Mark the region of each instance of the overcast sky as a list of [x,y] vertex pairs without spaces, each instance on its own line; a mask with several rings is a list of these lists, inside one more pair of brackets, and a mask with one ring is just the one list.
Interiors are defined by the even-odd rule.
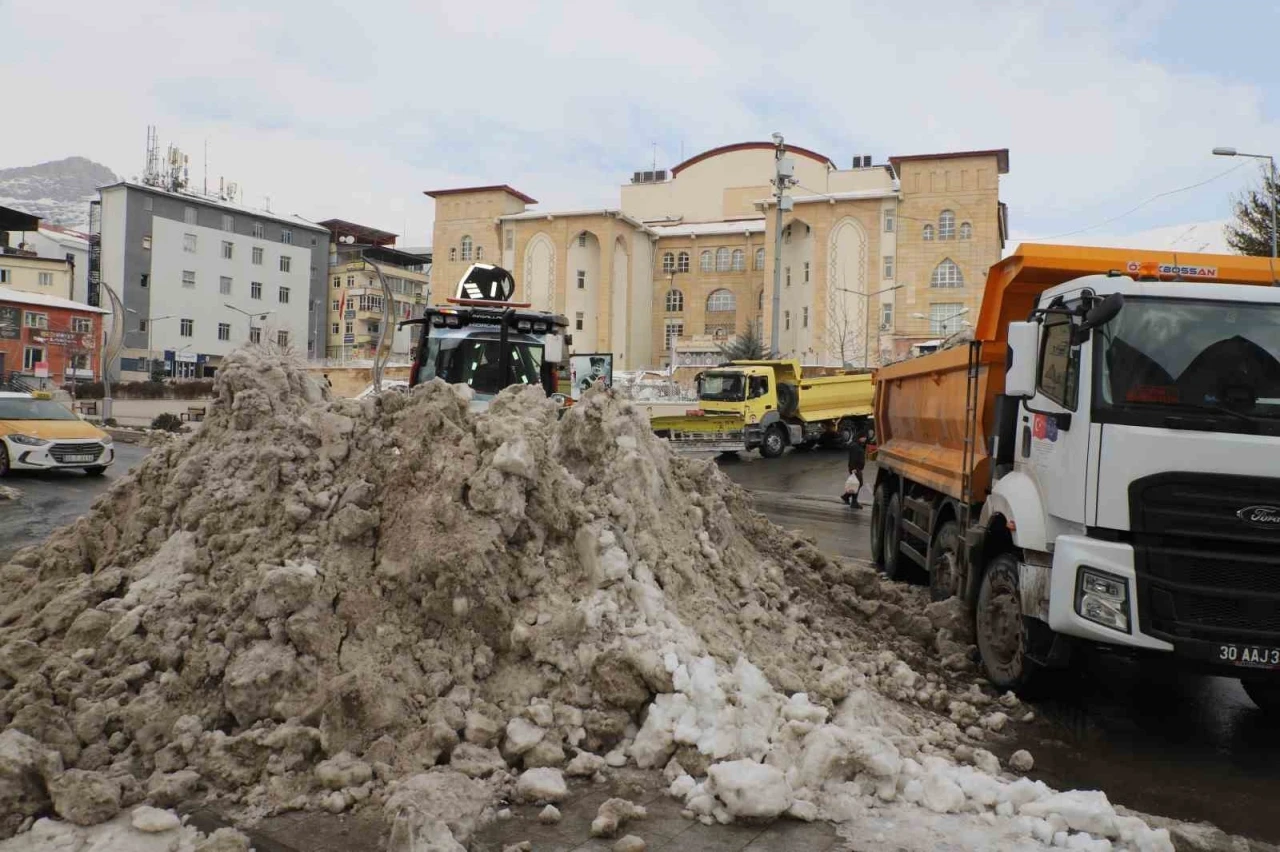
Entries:
[[1274,39],[1280,28],[1280,3],[1240,0],[1226,13],[1198,0],[1028,2],[812,2],[801,3],[581,2],[303,2],[262,0],[252,3],[0,0],[1,68],[9,105],[0,139],[0,166],[25,165],[72,155],[87,156],[130,178],[143,169],[146,124],[158,124],[161,144],[176,143],[191,155],[193,184],[202,184],[205,140],[212,186],[221,175],[240,183],[246,203],[314,219],[345,218],[403,234],[401,245],[428,244],[434,207],[422,189],[507,182],[541,200],[543,209],[618,205],[618,185],[655,158],[660,169],[708,147],[782,133],[793,143],[817,150],[844,166],[854,154],[892,155],[1008,146],[1012,168],[1001,184],[1016,238],[1049,237],[1096,225],[1155,195],[1239,169],[1200,188],[1172,195],[1074,239],[1225,218],[1233,195],[1258,178],[1254,164],[1209,156],[1215,144],[1280,154],[1280,97]]

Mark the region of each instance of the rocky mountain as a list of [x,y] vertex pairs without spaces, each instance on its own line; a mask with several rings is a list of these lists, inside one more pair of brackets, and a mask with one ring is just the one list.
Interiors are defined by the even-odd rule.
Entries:
[[77,156],[30,166],[0,169],[0,206],[7,206],[40,216],[48,222],[84,230],[88,223],[88,202],[95,198],[97,187],[119,180],[107,167],[83,157]]

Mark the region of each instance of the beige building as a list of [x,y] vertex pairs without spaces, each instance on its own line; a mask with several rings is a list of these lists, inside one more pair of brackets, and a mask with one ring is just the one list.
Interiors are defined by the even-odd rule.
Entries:
[[68,300],[72,297],[73,264],[63,258],[41,257],[31,252],[20,252],[9,250],[0,255],[0,286],[24,292],[42,294]]
[[[679,364],[712,363],[720,359],[719,345],[753,324],[769,339],[776,217],[772,195],[775,149],[770,142],[749,142],[719,147],[686,160],[670,171],[640,172],[622,189],[619,209],[546,212],[528,209],[537,201],[506,185],[428,191],[437,203],[433,242],[439,295],[452,295],[452,285],[473,261],[495,262],[513,271],[521,300],[566,315],[574,335],[573,352],[614,352],[617,370],[668,365],[673,348]],[[1008,171],[1007,149],[897,157],[875,166],[869,157],[856,157],[852,169],[840,169],[824,155],[794,145],[786,148],[794,163],[793,209],[782,219],[780,354],[811,364],[872,365],[904,355],[912,345],[958,332],[975,319],[987,268],[999,259],[1007,231],[1005,208],[998,200],[998,176]]]

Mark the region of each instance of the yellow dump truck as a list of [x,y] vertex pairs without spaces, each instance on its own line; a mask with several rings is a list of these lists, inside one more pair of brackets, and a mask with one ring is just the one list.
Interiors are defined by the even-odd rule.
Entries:
[[656,435],[667,438],[678,450],[728,452],[757,449],[765,459],[780,456],[788,446],[808,448],[824,442],[846,448],[871,426],[873,387],[870,372],[805,377],[798,361],[780,360],[776,361],[735,361],[708,370],[697,377],[699,403],[683,415],[655,417],[650,422]]

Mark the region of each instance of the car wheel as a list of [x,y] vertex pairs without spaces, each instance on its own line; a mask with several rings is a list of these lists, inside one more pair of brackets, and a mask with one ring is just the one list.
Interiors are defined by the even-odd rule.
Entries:
[[873,563],[878,566],[882,566],[884,558],[884,536],[885,490],[885,485],[876,485],[873,498],[870,523],[870,553]]
[[1280,681],[1272,680],[1242,680],[1241,684],[1248,696],[1258,708],[1269,715],[1280,715]]
[[935,601],[943,601],[958,594],[960,545],[960,527],[957,521],[948,521],[939,528],[929,552],[928,565],[931,599]]
[[983,576],[978,598],[975,623],[977,644],[986,675],[993,685],[1002,690],[1022,690],[1028,688],[1038,668],[1026,655],[1029,639],[1021,607],[1018,562],[1012,553],[1002,553],[992,560]]
[[761,455],[765,458],[776,458],[782,455],[786,446],[786,441],[782,427],[778,425],[773,425],[765,432],[760,449]]
[[7,476],[11,470],[9,458],[6,444],[0,440],[0,478]]
[[105,474],[107,468],[104,466],[94,466],[84,468],[85,473],[90,476],[101,476]]

